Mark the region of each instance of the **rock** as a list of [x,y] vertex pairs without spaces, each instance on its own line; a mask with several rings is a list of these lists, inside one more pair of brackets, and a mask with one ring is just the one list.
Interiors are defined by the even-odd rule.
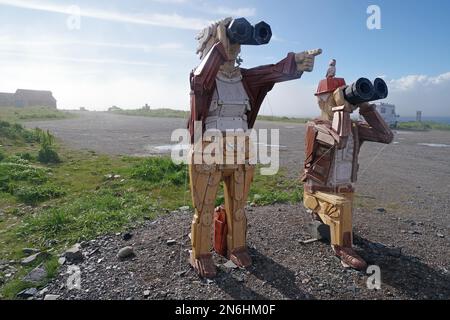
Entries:
[[64,265],[66,261],[66,258],[64,257],[60,257],[58,260],[59,265]]
[[52,301],[57,300],[59,299],[60,295],[47,294],[44,298],[44,300],[48,301]]
[[302,280],[302,284],[308,284],[310,281],[310,279],[306,278]]
[[32,248],[23,248],[22,251],[25,255],[29,255],[36,254],[40,252],[40,250]]
[[224,264],[223,263],[224,267],[225,267],[229,269],[234,269],[238,268],[236,264],[235,264],[230,260],[228,261]]
[[29,299],[27,298],[34,297],[38,292],[39,291],[35,288],[29,288],[22,291],[17,294],[17,297],[24,299]]
[[133,234],[128,232],[126,233],[124,233],[122,237],[122,239],[126,241],[130,240],[133,236]]
[[386,211],[386,209],[384,208],[377,208],[377,210],[376,208],[377,212],[381,213],[385,213]]
[[444,238],[445,236],[445,235],[441,233],[437,233],[436,235],[440,238]]
[[304,244],[309,244],[320,240],[317,239],[315,238],[312,239],[305,240],[300,242]]
[[117,257],[122,260],[135,256],[135,253],[133,247],[129,246],[128,246],[119,250]]
[[183,277],[186,273],[187,271],[186,270],[184,271],[176,272],[175,275],[179,277]]
[[48,253],[44,252],[39,252],[32,255],[21,260],[21,264],[25,266],[31,265],[32,264],[38,260],[40,258],[44,258],[44,259],[48,257],[49,255]]
[[68,249],[64,254],[64,258],[65,257],[67,262],[75,264],[82,262],[84,259],[84,257],[82,253],[80,248],[80,244],[75,244],[72,248]]
[[174,239],[170,240],[167,240],[166,244],[170,246],[175,245],[176,244],[176,240],[172,240]]
[[23,281],[35,283],[38,283],[44,280],[47,276],[47,272],[43,266],[42,264],[34,269],[23,278]]
[[45,288],[44,288],[38,292],[38,295],[41,296],[45,295],[49,290],[46,286]]
[[147,297],[146,298],[150,296],[151,293],[150,290],[145,290],[143,294],[145,296],[143,297]]
[[179,208],[179,211],[185,211],[183,212],[188,211],[190,210],[190,207],[188,206],[183,206]]

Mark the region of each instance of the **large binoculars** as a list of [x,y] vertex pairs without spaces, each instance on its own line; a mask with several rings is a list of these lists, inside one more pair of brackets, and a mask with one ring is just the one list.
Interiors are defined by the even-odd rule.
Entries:
[[272,31],[270,25],[262,21],[257,24],[253,26],[244,18],[233,19],[229,25],[227,29],[227,34],[229,39],[232,44],[251,45],[261,45],[269,43],[271,39],[272,35]]
[[368,79],[364,78],[360,78],[355,82],[347,87],[344,91],[344,95],[346,100],[353,105],[357,105],[365,102],[369,102],[377,100],[384,99],[388,96],[388,88],[384,80],[380,78],[375,79],[373,85]]

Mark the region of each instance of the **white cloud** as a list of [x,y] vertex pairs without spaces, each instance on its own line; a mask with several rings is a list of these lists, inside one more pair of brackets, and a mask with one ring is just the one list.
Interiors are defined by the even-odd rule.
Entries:
[[[80,7],[80,15],[84,17],[110,21],[137,24],[192,30],[198,30],[209,24],[209,21],[193,18],[186,17],[176,14],[161,14],[157,13],[149,14],[133,14],[103,10],[92,8]],[[57,13],[69,15],[73,15],[74,13],[73,6],[66,6],[49,2],[40,1],[8,0],[0,0],[0,5],[10,6],[20,8]]]
[[398,79],[394,79],[389,81],[390,86],[395,90],[405,91],[414,89],[419,87],[423,88],[424,87],[436,86],[447,83],[450,84],[450,72],[446,72],[437,76],[417,75],[410,75],[402,77]]
[[424,116],[450,116],[450,71],[436,76],[422,75],[409,75],[396,79],[392,79],[387,81],[390,89],[390,93],[387,101],[396,104],[397,108],[399,114],[405,116],[413,116],[417,110],[422,110]]
[[0,80],[0,87],[2,92],[13,92],[19,88],[25,88],[41,90],[51,90],[58,101],[58,108],[75,109],[81,107],[85,107],[91,110],[105,110],[113,105],[128,108],[136,108],[148,103],[153,106],[177,108],[187,108],[189,101],[189,83],[184,78],[174,79],[166,72],[162,72],[160,68],[145,68],[145,70],[131,72],[129,69],[112,68],[105,70],[96,63],[85,67],[77,63],[67,63],[63,61],[44,61],[37,62],[24,60],[13,63],[1,59],[0,66],[2,73]]
[[150,63],[145,61],[127,60],[116,59],[104,58],[106,59],[98,58],[84,58],[63,56],[51,55],[35,54],[31,54],[22,52],[12,51],[1,51],[0,56],[2,55],[15,57],[28,58],[35,60],[42,60],[58,62],[72,62],[79,63],[106,64],[111,64],[118,65],[116,64],[125,65],[135,66],[154,67],[167,67],[163,64]]
[[218,15],[228,16],[235,17],[248,17],[255,16],[256,14],[256,8],[232,8],[220,6],[215,8],[210,11],[211,12]]
[[104,42],[98,41],[82,41],[58,39],[37,41],[33,39],[28,41],[22,40],[20,41],[14,40],[10,37],[2,36],[0,34],[0,47],[8,48],[9,49],[25,47],[29,48],[32,47],[40,47],[71,46],[77,46],[86,47],[84,46],[103,47],[142,50],[147,52],[160,51],[184,50],[182,43],[170,42],[154,45],[135,43]]

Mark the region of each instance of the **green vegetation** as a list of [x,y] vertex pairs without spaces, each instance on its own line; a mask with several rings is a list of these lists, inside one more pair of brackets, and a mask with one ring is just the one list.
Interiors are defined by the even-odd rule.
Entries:
[[302,124],[306,123],[310,120],[312,119],[308,118],[289,117],[283,116],[274,116],[258,115],[258,120],[265,121],[281,122],[294,123],[298,123]]
[[30,121],[39,120],[54,120],[71,118],[76,116],[73,114],[55,109],[44,107],[39,107],[17,108],[11,107],[7,108],[3,107],[0,110],[0,120],[12,122]]
[[55,151],[53,146],[54,142],[54,138],[50,133],[48,130],[47,132],[37,129],[35,130],[39,133],[40,146],[41,144],[41,149],[39,150],[38,157],[39,162],[46,164],[53,163],[57,163],[61,162],[61,161],[57,152]]
[[131,110],[126,110],[115,107],[114,108],[110,108],[109,112],[117,114],[127,115],[134,116],[155,117],[176,118],[186,118],[190,115],[188,111],[177,110],[165,108],[159,109],[150,109],[146,108]]
[[[91,239],[103,234],[120,232],[129,227],[164,214],[191,203],[186,165],[175,165],[168,157],[142,158],[98,155],[94,152],[75,151],[68,149],[53,139],[50,133],[39,130],[28,130],[19,125],[0,121],[0,257],[4,260],[21,260],[24,256],[22,248],[31,247],[53,253],[48,257],[28,267],[20,266],[17,273],[12,277],[7,279],[0,289],[0,294],[7,298],[14,298],[18,292],[32,285],[22,281],[22,277],[42,262],[46,267],[50,277],[56,273],[58,267],[56,254],[77,242]],[[301,200],[301,186],[297,181],[286,179],[283,171],[274,177],[257,175],[248,200],[256,205],[264,205],[282,202],[296,202]],[[41,162],[40,151],[50,147],[58,156],[59,161]],[[218,205],[224,201],[222,193],[218,198]],[[0,272],[0,278],[5,277]],[[45,282],[38,286],[45,286]]]
[[413,121],[409,122],[399,122],[397,128],[397,129],[402,130],[422,131],[435,130],[439,130],[450,131],[450,124],[447,124],[430,121],[420,122],[416,122]]
[[[113,107],[107,112],[118,114],[134,116],[155,117],[178,118],[188,119],[190,113],[187,111],[177,110],[165,108],[161,109],[150,109],[145,107],[141,109],[127,110],[121,109],[117,107]],[[268,121],[284,122],[295,123],[305,123],[310,119],[304,118],[289,117],[269,116],[259,115],[257,120]]]

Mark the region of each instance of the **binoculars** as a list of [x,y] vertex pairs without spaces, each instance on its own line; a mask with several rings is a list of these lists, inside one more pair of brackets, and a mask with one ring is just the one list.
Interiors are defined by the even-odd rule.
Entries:
[[360,78],[355,82],[347,87],[344,91],[344,95],[346,100],[353,105],[357,105],[365,102],[369,102],[377,100],[384,99],[388,96],[388,89],[387,85],[383,79],[378,78],[374,80],[372,85],[371,81],[365,78]]
[[262,21],[257,24],[253,26],[244,18],[233,19],[229,25],[227,29],[227,34],[229,39],[232,44],[251,45],[261,45],[269,43],[271,39],[272,35],[272,31],[270,25]]

